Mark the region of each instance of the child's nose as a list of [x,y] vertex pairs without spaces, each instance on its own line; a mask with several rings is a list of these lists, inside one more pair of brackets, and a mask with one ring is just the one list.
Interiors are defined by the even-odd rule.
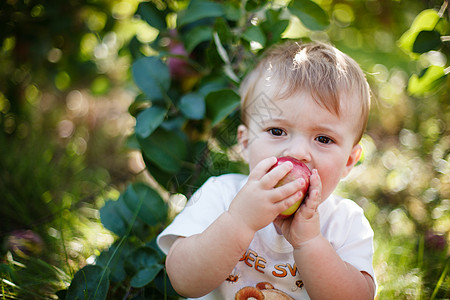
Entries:
[[312,158],[311,153],[311,148],[308,142],[300,138],[293,140],[292,141],[288,146],[285,151],[284,156],[290,156],[299,160],[305,163],[310,162]]

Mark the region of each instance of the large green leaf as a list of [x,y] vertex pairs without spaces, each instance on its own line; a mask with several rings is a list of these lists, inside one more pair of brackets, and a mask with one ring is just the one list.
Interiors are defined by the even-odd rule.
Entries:
[[408,91],[411,95],[420,96],[427,95],[432,93],[436,91],[436,88],[438,88],[446,77],[445,68],[438,66],[431,66],[425,70],[424,69],[423,75],[419,76],[415,74],[411,76],[411,77],[408,83]]
[[139,113],[136,119],[136,125],[135,132],[139,138],[147,138],[163,121],[167,113],[168,109],[155,105],[150,107]]
[[421,54],[432,50],[438,50],[442,45],[441,36],[439,32],[433,30],[429,31],[426,30],[419,32],[413,44],[412,52],[413,50],[413,52]]
[[66,296],[66,300],[83,300],[87,299],[92,300],[101,300],[106,298],[108,292],[109,284],[109,276],[108,271],[99,266],[93,265],[87,265],[76,273],[68,289]]
[[219,17],[224,15],[224,10],[221,4],[213,2],[202,0],[192,0],[186,10],[182,11],[178,14],[177,23],[178,26],[181,27],[187,24],[206,18],[215,17]]
[[330,23],[329,18],[327,14],[319,5],[314,2],[310,0],[294,0],[290,2],[288,7],[289,11],[294,15],[298,17],[304,26],[312,30],[324,30],[328,27]]
[[206,107],[207,115],[212,121],[213,126],[217,124],[226,117],[237,108],[239,107],[240,103],[240,97],[237,93],[230,89],[224,89],[215,91],[208,94],[206,98]]
[[145,20],[149,25],[159,30],[163,30],[167,28],[166,19],[166,13],[163,12],[156,8],[156,6],[151,2],[141,2],[138,7],[137,12],[137,14],[141,16],[141,18]]
[[159,224],[165,221],[167,216],[167,206],[166,204],[157,192],[147,185],[143,183],[134,183],[136,184],[129,185],[123,195],[123,199],[127,206],[131,211],[138,211],[138,216],[142,221],[151,226]]
[[180,168],[187,155],[187,148],[185,140],[178,135],[175,131],[170,131],[163,128],[159,127],[148,137],[144,139],[138,138],[142,150],[145,157],[164,171],[171,173],[176,173]]
[[168,91],[171,82],[170,77],[170,73],[167,65],[163,63],[160,59],[154,56],[140,58],[135,61],[132,66],[132,73],[134,81],[139,88],[152,100],[160,100],[165,98],[166,92]]
[[199,93],[190,93],[185,95],[180,99],[179,108],[183,114],[187,117],[191,119],[198,120],[203,118],[205,114],[205,101],[204,96]]
[[105,228],[113,232],[119,236],[125,235],[128,229],[129,225],[129,221],[132,219],[133,213],[126,205],[123,200],[123,195],[121,195],[117,201],[110,200],[106,202],[104,206],[100,210],[100,218],[102,223]]
[[122,193],[116,201],[109,200],[100,210],[100,215],[101,221],[104,227],[121,237],[127,234],[127,232],[131,226],[131,233],[145,239],[148,229],[148,225],[144,224],[139,218],[134,218],[134,216],[137,216],[138,211],[131,211],[128,207],[124,200],[124,196]]

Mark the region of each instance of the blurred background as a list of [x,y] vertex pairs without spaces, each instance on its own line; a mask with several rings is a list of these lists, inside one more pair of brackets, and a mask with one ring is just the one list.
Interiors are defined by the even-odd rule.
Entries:
[[[2,299],[58,299],[58,291],[67,289],[79,269],[91,263],[117,240],[117,235],[101,224],[99,211],[109,199],[117,199],[129,184],[138,180],[161,189],[147,171],[142,152],[133,145],[136,117],[136,97],[141,94],[131,73],[132,64],[140,57],[153,55],[158,51],[151,45],[158,38],[159,30],[148,22],[138,0],[83,0],[73,1],[5,0],[0,3],[0,282]],[[328,41],[355,59],[365,71],[373,91],[373,104],[367,131],[362,141],[365,157],[339,187],[338,193],[354,200],[363,207],[375,231],[375,270],[377,275],[379,299],[450,299],[449,261],[450,215],[450,83],[447,75],[449,71],[449,31],[447,1],[407,0],[360,1],[316,0],[317,4],[329,15],[330,23],[326,29],[310,30],[297,19],[292,19],[281,37]],[[430,20],[436,20],[426,32],[440,32],[439,43],[432,34],[422,37],[427,50],[408,51],[412,47],[409,34]],[[189,1],[149,1],[160,10],[182,11]],[[119,299],[127,299],[133,289],[118,285],[109,289],[124,290]],[[257,7],[269,1],[249,1]],[[175,15],[167,14],[168,25]]]

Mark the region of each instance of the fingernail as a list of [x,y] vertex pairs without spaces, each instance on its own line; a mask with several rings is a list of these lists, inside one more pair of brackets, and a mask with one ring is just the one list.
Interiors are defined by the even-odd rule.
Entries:
[[293,168],[293,166],[292,162],[287,161],[283,164],[286,164],[290,167],[288,168]]

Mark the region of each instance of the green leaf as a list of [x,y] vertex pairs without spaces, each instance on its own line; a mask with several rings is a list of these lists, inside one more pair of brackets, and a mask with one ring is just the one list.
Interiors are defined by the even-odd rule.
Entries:
[[438,50],[442,45],[441,37],[439,32],[432,30],[433,31],[428,31],[424,30],[419,33],[416,38],[414,42],[412,50],[413,52],[421,54],[432,50]]
[[158,252],[154,249],[146,246],[142,246],[137,249],[129,254],[126,260],[127,270],[134,274],[138,272],[143,269],[154,267],[159,265],[159,256]]
[[205,101],[204,96],[198,93],[190,93],[185,95],[180,99],[179,108],[183,114],[187,117],[191,119],[198,120],[203,118],[205,114]]
[[139,113],[136,119],[136,125],[135,132],[139,138],[147,138],[163,121],[167,113],[168,109],[155,105],[150,107]]
[[172,172],[163,171],[156,165],[147,159],[144,154],[143,160],[145,164],[148,171],[152,176],[159,184],[167,189],[169,188],[167,186],[174,176]]
[[186,10],[182,11],[178,14],[177,23],[178,26],[181,27],[187,24],[206,18],[215,17],[219,17],[224,15],[224,11],[222,5],[218,3],[208,1],[200,0],[192,0]]
[[439,22],[440,18],[438,14],[435,10],[431,9],[427,9],[418,14],[412,24],[409,30],[408,30],[402,35],[398,41],[398,45],[404,50],[410,54],[413,50],[413,46],[417,36],[422,31],[430,31],[434,29],[438,22]]
[[[116,282],[120,282],[126,279],[127,275],[124,268],[124,264],[126,257],[137,247],[132,244],[126,240],[124,243],[120,244],[120,248],[118,248],[119,244],[117,241],[107,250],[102,252],[96,260],[96,265],[100,266],[104,268],[108,268],[110,273],[110,277],[111,281]],[[111,259],[112,254],[115,256]],[[109,262],[109,265],[106,264]]]
[[225,78],[220,78],[215,80],[203,83],[200,87],[199,86],[198,93],[199,93],[205,97],[211,92],[220,90],[225,89],[227,85],[227,81],[223,79]]
[[225,18],[217,18],[214,25],[214,32],[218,32],[217,33],[222,44],[228,45],[233,43],[233,34],[230,27]]
[[328,27],[330,23],[329,18],[327,14],[319,5],[314,2],[310,0],[294,0],[290,2],[288,7],[289,11],[294,15],[298,17],[304,26],[312,30],[324,30]]
[[439,66],[431,66],[425,70],[422,76],[412,75],[408,83],[408,92],[412,95],[419,96],[428,95],[432,93],[441,85],[442,81],[446,78],[446,74],[444,68]]
[[253,42],[252,41],[256,42],[260,44],[264,47],[266,43],[266,38],[263,32],[260,27],[256,26],[252,26],[248,28],[247,29],[243,34],[243,38],[249,42]]
[[166,204],[157,192],[145,184],[143,183],[137,183],[130,185],[124,193],[123,196],[124,201],[129,209],[134,212],[138,211],[138,217],[144,222],[150,226],[154,226],[161,223],[165,221],[167,216],[167,206]]
[[167,91],[168,91],[171,82],[170,77],[170,73],[167,65],[162,62],[159,58],[153,56],[149,57],[144,57],[139,59],[133,63],[132,68],[132,72],[133,78],[137,86],[152,100],[164,99]]
[[227,20],[234,21],[238,22],[241,16],[241,10],[239,6],[239,2],[224,1],[223,5],[224,5],[223,9],[224,11],[225,17]]
[[141,2],[138,7],[137,12],[137,14],[151,26],[159,30],[163,30],[167,28],[166,19],[166,14],[158,9],[156,7],[152,2]]
[[214,126],[226,117],[237,108],[239,107],[240,103],[240,97],[237,93],[230,89],[222,89],[224,90],[215,91],[208,94],[206,98],[206,107],[207,115],[212,121],[212,125]]
[[153,281],[159,272],[163,269],[163,265],[159,264],[155,265],[142,269],[135,274],[131,279],[130,284],[132,287],[139,288],[146,286],[149,283]]
[[121,237],[125,236],[128,232],[131,225],[131,233],[139,237],[144,238],[147,233],[148,225],[144,224],[139,218],[134,218],[135,214],[137,217],[137,211],[131,211],[128,207],[124,200],[124,196],[125,195],[121,194],[116,202],[111,200],[106,202],[105,206],[101,208],[100,215],[101,221],[105,228],[115,233]]
[[143,55],[141,51],[142,44],[139,40],[135,34],[128,44],[128,49],[133,59],[133,61],[138,59],[139,58],[143,57]]
[[108,271],[99,266],[93,265],[87,265],[76,273],[67,291],[66,298],[72,300],[77,299],[82,300],[86,299],[93,300],[97,300],[106,299],[107,293],[108,293],[109,283],[108,277],[109,277]]
[[187,148],[186,143],[176,132],[167,130],[159,127],[148,137],[144,139],[138,139],[139,142],[144,155],[147,159],[156,165],[165,172],[175,173],[180,169],[182,162],[186,157],[187,153]]
[[121,195],[117,201],[110,200],[106,202],[104,206],[100,210],[100,218],[102,223],[105,228],[113,232],[119,236],[124,236],[128,230],[129,224],[129,220],[131,220],[133,215],[132,210],[131,212],[123,201],[123,195]]
[[282,33],[285,31],[289,24],[289,20],[283,19],[279,19],[282,10],[270,10],[270,9],[266,11],[266,21],[262,22],[260,26],[263,30],[267,38],[266,45],[267,46],[271,45],[280,41]]
[[265,4],[269,1],[267,0],[247,0],[245,3],[245,10],[251,12],[256,11],[260,9],[265,6]]
[[198,45],[202,42],[207,41],[212,39],[212,34],[213,30],[211,27],[207,26],[198,26],[186,33],[185,43],[186,47],[186,51],[190,53]]
[[157,236],[155,236],[152,240],[146,243],[145,246],[149,247],[153,249],[158,253],[160,261],[164,261],[165,257],[166,257],[165,253],[161,250],[157,244]]

